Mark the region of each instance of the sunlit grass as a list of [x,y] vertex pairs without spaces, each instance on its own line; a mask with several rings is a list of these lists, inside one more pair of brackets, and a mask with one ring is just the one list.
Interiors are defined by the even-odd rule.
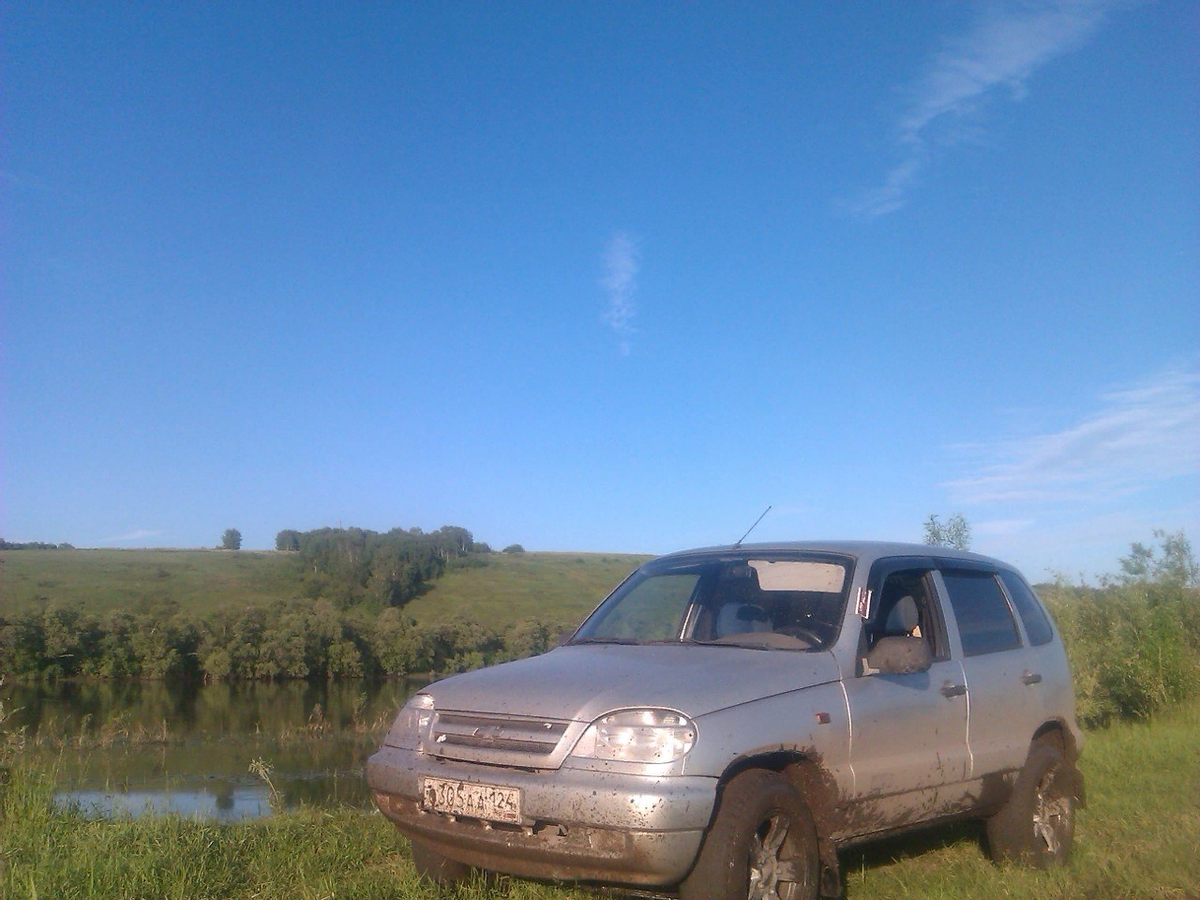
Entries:
[[848,900],[912,897],[933,898],[1007,898],[1037,900],[1112,898],[1171,898],[1175,900],[1198,900],[1200,891],[1200,704],[1191,704],[1164,714],[1149,723],[1126,723],[1090,733],[1081,764],[1087,784],[1088,807],[1080,812],[1073,855],[1066,869],[1037,873],[1018,867],[997,868],[988,861],[981,847],[980,828],[970,825],[941,829],[843,854]]
[[296,556],[272,552],[183,550],[16,550],[0,551],[0,609],[14,616],[48,603],[81,609],[97,616],[116,609],[155,611],[173,607],[199,617],[221,608],[242,608],[300,595],[303,570]]
[[[446,893],[416,878],[404,843],[381,815],[354,810],[301,811],[250,822],[225,825],[174,816],[106,819],[87,818],[78,810],[59,811],[53,807],[54,773],[17,770],[5,789],[0,834],[0,895],[10,900],[87,897],[112,898],[254,898],[260,900],[275,898],[442,898]],[[534,898],[571,896],[569,892],[505,878],[469,885],[455,893],[465,898]]]
[[619,554],[577,553],[525,553],[521,554],[493,554],[485,567],[453,569],[431,583],[428,592],[410,602],[404,610],[420,623],[427,624],[465,616],[485,627],[501,630],[522,619],[531,618],[574,626],[629,574],[651,557]]
[[[113,610],[177,610],[193,617],[204,617],[219,609],[241,609],[304,596],[303,571],[298,555],[274,552],[195,550],[0,550],[0,609],[13,616],[47,605],[74,607],[97,616]],[[426,626],[462,616],[499,631],[525,618],[576,624],[630,572],[651,557],[625,554],[528,552],[521,554],[491,553],[482,567],[452,568],[429,584],[427,592],[406,605],[404,612]]]
[[[403,898],[407,900],[557,900],[594,895],[508,878],[480,881],[452,892],[417,881],[404,842],[380,815],[351,809],[303,810],[256,821],[222,825],[179,817],[92,819],[77,811],[55,811],[53,797],[60,775],[53,765],[37,768],[24,765],[20,751],[15,756],[0,806],[0,897],[15,899],[88,897],[137,898]],[[1016,900],[1100,900],[1127,898],[1194,900],[1199,897],[1200,795],[1200,705],[1193,704],[1145,723],[1121,725],[1091,733],[1082,763],[1088,783],[1089,807],[1080,814],[1074,857],[1065,869],[1046,873],[992,865],[981,850],[977,827],[963,825],[933,830],[842,855],[847,900],[892,898],[1012,898]]]

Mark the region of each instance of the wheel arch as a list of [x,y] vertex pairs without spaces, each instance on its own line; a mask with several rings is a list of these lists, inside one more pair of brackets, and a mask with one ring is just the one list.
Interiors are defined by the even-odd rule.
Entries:
[[1077,806],[1081,808],[1086,807],[1086,793],[1083,779],[1077,765],[1080,749],[1077,745],[1071,729],[1059,720],[1051,720],[1042,724],[1035,733],[1030,748],[1039,743],[1046,743],[1056,748],[1062,755],[1067,765],[1064,773]]
[[819,884],[822,897],[841,897],[842,891],[836,844],[831,837],[838,829],[838,800],[840,796],[835,779],[822,764],[818,754],[794,749],[781,749],[742,757],[733,761],[720,776],[718,783],[717,802],[714,806],[714,817],[719,806],[721,793],[730,780],[746,771],[757,769],[770,771],[783,775],[795,789],[811,813],[817,832],[818,852],[821,870]]

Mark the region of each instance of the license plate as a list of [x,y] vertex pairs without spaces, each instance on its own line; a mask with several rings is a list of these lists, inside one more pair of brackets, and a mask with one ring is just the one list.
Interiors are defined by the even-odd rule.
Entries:
[[422,806],[431,811],[504,823],[521,824],[520,789],[445,779],[429,777],[422,780]]

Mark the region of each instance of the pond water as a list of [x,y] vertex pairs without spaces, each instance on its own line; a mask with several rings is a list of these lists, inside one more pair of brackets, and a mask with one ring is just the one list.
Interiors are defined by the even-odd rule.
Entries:
[[51,685],[0,685],[5,730],[22,734],[26,753],[57,769],[58,803],[98,815],[172,812],[221,820],[252,818],[297,806],[371,805],[363,774],[365,758],[374,752],[404,698],[423,683],[353,681],[332,683],[169,685],[158,683],[62,683]]

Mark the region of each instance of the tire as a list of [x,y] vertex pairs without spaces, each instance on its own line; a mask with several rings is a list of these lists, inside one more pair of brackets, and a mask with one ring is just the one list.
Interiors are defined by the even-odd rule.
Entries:
[[1071,785],[1075,783],[1061,749],[1050,743],[1040,742],[1033,745],[1014,786],[1012,794],[1003,808],[986,822],[986,834],[989,854],[996,863],[1013,861],[1040,868],[1063,864],[1072,847],[1075,824],[1076,800]]
[[454,861],[433,850],[426,844],[416,839],[410,839],[411,855],[417,875],[439,885],[451,886],[463,883],[469,880],[473,872],[473,868],[465,864]]
[[681,900],[817,900],[819,873],[817,837],[812,815],[794,787],[780,774],[764,770],[750,770],[734,777],[722,791],[715,820],[705,837],[698,859],[690,875],[680,886]]

